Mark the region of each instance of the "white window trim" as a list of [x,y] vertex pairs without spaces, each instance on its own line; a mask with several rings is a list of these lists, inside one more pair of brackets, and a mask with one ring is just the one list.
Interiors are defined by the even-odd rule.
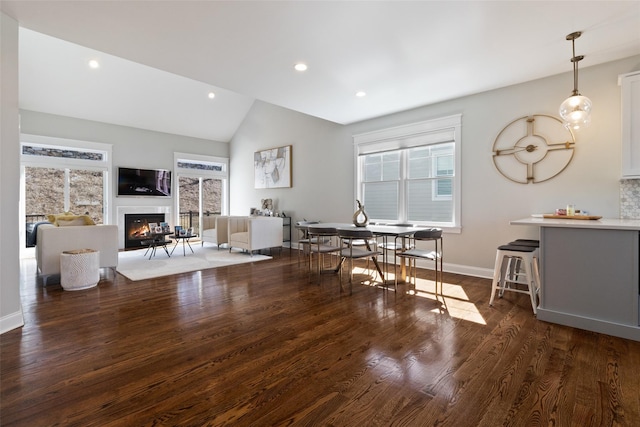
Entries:
[[[25,167],[53,167],[61,169],[77,169],[106,172],[103,191],[104,208],[103,224],[112,224],[111,206],[113,202],[111,189],[112,163],[112,144],[94,142],[28,134],[20,134],[20,193],[19,216],[24,219],[25,215],[24,203],[26,190],[24,185]],[[103,161],[28,155],[22,154],[24,145],[63,149],[73,148],[82,151],[103,153]],[[20,235],[20,246],[22,255],[30,254],[30,248],[25,248],[25,222],[21,219],[19,223]]]
[[[201,177],[209,177],[219,179],[223,181],[223,190],[221,211],[223,215],[228,215],[229,209],[229,159],[227,158],[212,156],[187,153],[174,152],[174,171],[175,179],[172,180],[174,199],[174,212],[178,212],[179,197],[178,176],[190,177],[194,178]],[[191,161],[195,163],[219,163],[223,165],[222,171],[197,170],[178,167],[178,161]]]
[[[103,191],[104,209],[103,224],[111,224],[111,219],[110,208],[113,202],[111,189],[112,163],[112,145],[103,143],[67,139],[44,136],[21,134],[21,141],[20,159],[21,163],[21,200],[25,199],[24,176],[25,167],[54,167],[60,169],[76,169],[105,172],[104,186]],[[24,145],[33,146],[37,146],[56,149],[77,149],[78,151],[93,152],[99,152],[103,154],[103,161],[93,160],[28,155],[22,154],[22,148]],[[24,217],[24,209],[23,202],[21,202],[20,215]]]
[[454,142],[454,164],[455,170],[453,178],[453,225],[441,227],[445,232],[460,233],[462,228],[461,221],[461,122],[462,115],[458,114],[445,117],[359,134],[353,135],[354,153],[354,192],[356,200],[361,198],[360,189],[357,178],[361,174],[359,157],[364,154],[371,154],[384,151],[416,147],[431,143]]
[[[52,137],[22,134],[21,137],[21,148],[20,153],[22,166],[27,166],[46,167],[53,164],[64,167],[84,169],[87,170],[98,170],[111,172],[112,166],[112,145],[103,143],[65,139]],[[23,145],[62,149],[74,148],[79,151],[94,152],[102,152],[105,158],[101,161],[67,158],[28,155],[22,154],[22,147]]]

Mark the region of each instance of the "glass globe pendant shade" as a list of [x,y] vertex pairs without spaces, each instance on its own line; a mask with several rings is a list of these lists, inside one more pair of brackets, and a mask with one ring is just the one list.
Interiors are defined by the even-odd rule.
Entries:
[[590,99],[584,96],[577,94],[579,95],[574,95],[566,99],[561,105],[559,111],[560,115],[564,122],[564,126],[569,129],[576,130],[588,126],[591,120],[591,115],[592,103]]

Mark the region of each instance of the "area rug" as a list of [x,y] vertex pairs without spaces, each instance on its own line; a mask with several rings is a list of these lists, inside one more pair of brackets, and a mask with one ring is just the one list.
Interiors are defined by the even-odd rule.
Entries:
[[[131,280],[135,281],[200,270],[238,264],[256,262],[271,259],[270,256],[255,254],[252,257],[249,253],[238,250],[219,249],[209,246],[201,247],[199,243],[197,245],[192,245],[194,252],[193,254],[187,246],[185,255],[183,255],[182,245],[177,246],[170,258],[162,248],[158,249],[155,255],[149,259],[149,253],[145,254],[146,249],[119,252],[117,272]],[[169,253],[174,248],[168,245]]]

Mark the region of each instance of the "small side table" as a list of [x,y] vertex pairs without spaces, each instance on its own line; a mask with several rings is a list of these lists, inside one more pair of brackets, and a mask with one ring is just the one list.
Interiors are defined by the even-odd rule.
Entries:
[[175,235],[171,236],[171,238],[176,240],[176,242],[171,252],[171,256],[173,253],[178,245],[180,240],[182,240],[183,248],[183,256],[186,256],[185,242],[187,246],[188,245],[192,253],[194,253],[194,252],[189,242],[189,239],[197,237],[197,234],[189,234],[185,235]]
[[78,290],[87,289],[96,286],[100,280],[99,257],[99,251],[91,249],[80,249],[78,250],[71,250],[62,252],[60,256],[61,284],[64,290]]
[[144,255],[145,257],[150,250],[149,260],[154,256],[155,256],[157,247],[162,247],[165,251],[169,257],[171,256],[167,248],[167,244],[172,242],[166,240],[164,237],[171,234],[171,232],[163,232],[161,233],[153,233],[150,235],[151,239],[147,241],[143,241],[143,244],[148,244],[148,247]]

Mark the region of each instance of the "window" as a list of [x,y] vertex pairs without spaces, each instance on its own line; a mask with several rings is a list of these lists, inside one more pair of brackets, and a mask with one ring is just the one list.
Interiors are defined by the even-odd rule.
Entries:
[[228,213],[228,159],[215,157],[180,153],[174,153],[174,159],[177,182],[176,212],[179,214],[178,223],[184,227],[193,227],[198,235],[201,231],[199,227],[203,215],[219,215]]
[[71,212],[75,214],[88,214],[97,224],[104,223],[104,188],[105,172],[65,168],[49,168],[24,166],[24,181],[25,185],[24,206],[27,224],[44,220],[46,215],[63,212]]
[[378,219],[387,219],[396,218],[398,214],[400,183],[400,159],[401,157],[399,152],[393,152],[389,153],[379,153],[363,156],[362,161],[363,166],[362,189],[363,193],[362,200],[366,205],[366,210],[371,219],[373,214]]
[[[111,145],[85,141],[79,141],[31,135],[21,135],[21,199],[20,210],[25,219],[21,226],[28,232],[36,222],[46,220],[46,214],[65,212],[89,215],[97,223],[108,223],[109,185],[109,173],[111,169]],[[21,232],[21,237],[26,234]],[[24,247],[30,242],[25,242]]]
[[357,198],[361,200],[371,221],[390,223],[411,223],[436,226],[453,230],[460,230],[460,173],[459,169],[460,115],[354,136],[357,175],[356,192]]

